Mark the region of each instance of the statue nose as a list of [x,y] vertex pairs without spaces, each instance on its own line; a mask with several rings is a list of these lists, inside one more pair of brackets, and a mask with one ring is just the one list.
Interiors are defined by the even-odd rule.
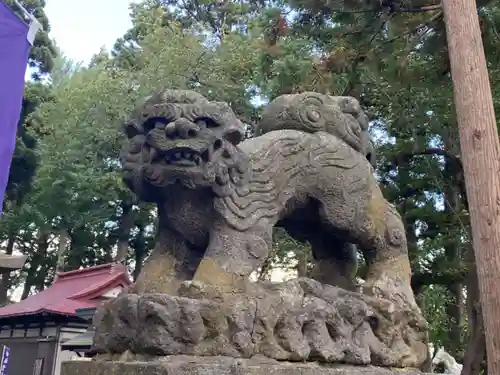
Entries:
[[197,135],[200,129],[198,125],[186,119],[182,118],[172,123],[168,124],[165,130],[168,136],[172,138],[180,137],[184,139],[193,138]]

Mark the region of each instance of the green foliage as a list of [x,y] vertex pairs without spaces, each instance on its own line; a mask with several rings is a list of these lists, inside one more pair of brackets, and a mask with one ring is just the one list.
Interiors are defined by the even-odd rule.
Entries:
[[464,344],[467,339],[467,326],[466,322],[461,328],[461,340],[459,343],[453,342],[450,336],[450,327],[458,323],[452,320],[454,318],[447,315],[446,306],[454,302],[445,285],[433,285],[431,286],[426,286],[422,293],[422,301],[423,311],[427,319],[431,323],[429,326],[429,335],[430,341],[437,347],[454,348],[457,352],[462,353],[465,348]]
[[[43,29],[38,32],[36,36],[32,47],[30,51],[29,60],[29,67],[34,69],[33,74],[33,80],[39,80],[42,75],[51,72],[53,65],[53,60],[56,54],[55,47],[49,37],[50,25],[47,17],[44,11],[45,4],[45,0],[22,0],[19,1],[28,12],[34,15],[41,24]],[[6,4],[12,8],[20,18],[29,23],[21,9],[19,9],[13,0],[5,0]]]

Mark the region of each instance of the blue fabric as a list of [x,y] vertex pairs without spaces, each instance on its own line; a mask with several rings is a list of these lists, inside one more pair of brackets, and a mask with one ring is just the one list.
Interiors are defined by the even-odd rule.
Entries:
[[1,215],[13,152],[15,147],[16,135],[22,104],[22,99],[24,87],[24,79],[27,67],[30,47],[27,37],[29,27],[17,17],[7,5],[1,0],[0,1],[0,204],[0,215]]

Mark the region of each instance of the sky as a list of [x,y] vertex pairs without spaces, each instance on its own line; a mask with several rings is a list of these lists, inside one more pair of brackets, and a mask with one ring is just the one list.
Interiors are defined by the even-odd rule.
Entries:
[[51,28],[50,36],[55,39],[58,45],[66,56],[76,61],[89,62],[90,58],[104,46],[110,51],[116,39],[122,36],[131,26],[129,15],[129,4],[137,1],[129,0],[47,0],[45,10],[49,20]]

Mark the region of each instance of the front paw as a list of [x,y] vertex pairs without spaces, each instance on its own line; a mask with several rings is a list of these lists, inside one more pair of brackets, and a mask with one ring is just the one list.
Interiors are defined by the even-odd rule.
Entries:
[[414,295],[410,285],[401,281],[399,278],[384,277],[379,279],[371,280],[367,280],[362,287],[364,294],[379,298],[386,299],[392,302],[397,306],[410,308],[412,310],[420,310],[416,303]]
[[210,284],[198,281],[186,281],[181,284],[179,290],[179,296],[198,300],[204,299],[213,301],[222,302],[228,299],[232,294],[232,288],[225,285]]

